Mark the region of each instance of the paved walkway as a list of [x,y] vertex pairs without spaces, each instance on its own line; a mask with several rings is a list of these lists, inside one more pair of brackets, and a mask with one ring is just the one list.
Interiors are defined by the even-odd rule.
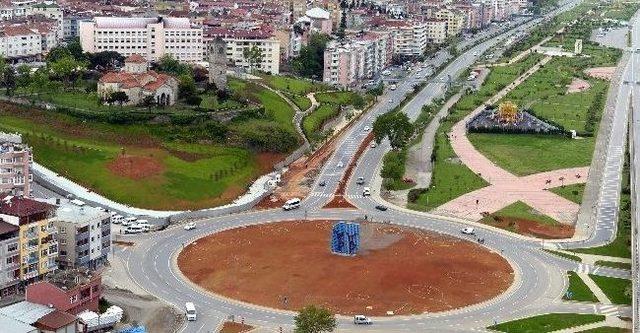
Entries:
[[521,201],[532,207],[541,213],[547,215],[561,223],[568,224],[574,224],[580,206],[547,190],[549,188],[587,182],[589,167],[572,168],[550,171],[522,177],[518,177],[496,165],[476,149],[466,136],[466,125],[468,121],[484,110],[486,104],[495,104],[512,90],[532,75],[553,58],[546,57],[476,109],[459,122],[454,125],[449,135],[452,147],[462,163],[488,182],[490,186],[463,195],[435,209],[435,213],[459,217],[476,221],[481,219],[484,213],[491,213],[499,210],[517,201]]

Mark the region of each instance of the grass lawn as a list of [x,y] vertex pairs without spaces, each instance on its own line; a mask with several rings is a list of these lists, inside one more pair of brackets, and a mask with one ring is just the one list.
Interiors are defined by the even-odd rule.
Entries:
[[615,304],[620,304],[631,305],[632,299],[631,295],[632,293],[632,285],[631,280],[593,275],[590,274],[591,279],[599,286],[607,297]]
[[309,109],[312,105],[311,100],[305,96],[299,95],[291,95],[290,98],[293,102],[302,111],[305,111]]
[[543,57],[538,54],[531,54],[520,61],[509,66],[493,68],[479,91],[464,95],[452,108],[448,117],[443,120],[436,134],[434,151],[435,157],[431,184],[427,191],[419,195],[415,202],[408,203],[407,208],[424,211],[433,209],[461,195],[489,185],[486,181],[471,171],[468,167],[461,163],[450,144],[447,134],[455,123],[461,120],[469,113],[511,82]]
[[629,329],[617,327],[611,327],[603,326],[605,327],[600,327],[588,330],[582,331],[579,332],[581,333],[629,333],[633,332]]
[[590,164],[595,141],[593,137],[576,140],[556,135],[508,134],[469,133],[468,137],[475,148],[499,166],[519,176],[528,175],[545,171],[567,168],[586,166]]
[[580,257],[562,252],[545,249],[543,251],[566,259],[575,261],[580,262],[583,260]]
[[517,320],[488,327],[490,329],[503,332],[516,333],[543,333],[578,326],[584,325],[601,321],[605,319],[604,315],[585,314],[557,313],[551,313]]
[[575,272],[569,271],[568,274],[569,283],[568,292],[571,292],[572,294],[571,298],[567,298],[567,295],[563,296],[563,299],[567,300],[589,302],[598,302],[598,300],[593,293],[580,277]]
[[[151,133],[150,128],[139,125],[115,125],[87,122],[59,114],[23,109],[14,112],[7,110],[0,111],[0,130],[24,133],[24,140],[33,147],[35,161],[115,201],[144,208],[175,210],[204,208],[229,202],[244,191],[244,187],[264,171],[259,167],[256,154],[246,149],[226,147],[217,145],[185,144],[166,142]],[[136,177],[126,172],[140,172]]]
[[297,95],[305,95],[311,92],[330,90],[330,87],[322,83],[312,81],[308,80],[276,75],[261,74],[260,76],[268,86],[274,89],[285,93]]
[[226,100],[222,103],[219,102],[218,98],[215,94],[211,93],[206,93],[199,96],[203,99],[201,100],[200,107],[208,109],[236,109],[244,106],[240,103],[231,99]]
[[514,218],[519,219],[529,220],[538,222],[542,224],[555,225],[559,223],[550,217],[538,212],[534,209],[521,201],[518,201],[492,214],[498,216]]
[[321,138],[321,129],[324,123],[330,119],[337,116],[340,111],[340,106],[333,104],[321,104],[316,110],[303,118],[302,128],[305,134],[309,140],[314,141]]
[[571,184],[573,185],[568,185],[549,189],[550,191],[563,197],[571,201],[577,203],[581,205],[584,192],[585,184]]
[[622,269],[631,270],[631,263],[614,262],[608,261],[597,261],[596,260],[595,265],[609,267]]

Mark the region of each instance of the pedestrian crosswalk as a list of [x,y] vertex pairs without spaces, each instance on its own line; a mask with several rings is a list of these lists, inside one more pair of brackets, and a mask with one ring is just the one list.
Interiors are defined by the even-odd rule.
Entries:
[[[334,194],[332,193],[317,192],[313,192],[309,195],[312,197],[326,198],[330,198],[334,196]],[[342,196],[351,199],[358,198],[360,198],[364,197],[360,194],[347,194]]]
[[596,310],[595,308],[596,313],[601,314],[607,316],[618,316],[620,313],[620,307],[615,305],[606,304],[604,305],[596,305]]
[[582,273],[589,274],[592,267],[586,264],[580,263],[578,266],[578,268],[576,270],[577,273]]

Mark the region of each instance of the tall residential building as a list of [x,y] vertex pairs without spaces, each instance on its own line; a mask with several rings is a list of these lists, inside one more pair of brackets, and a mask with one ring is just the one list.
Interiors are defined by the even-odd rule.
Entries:
[[226,46],[226,53],[227,61],[233,66],[244,69],[246,71],[250,70],[252,64],[245,57],[245,50],[255,47],[259,48],[262,52],[262,62],[255,64],[255,69],[274,74],[279,74],[280,68],[280,41],[276,38],[271,30],[264,28],[249,30],[241,29],[211,28],[206,30],[205,37],[207,44],[207,49],[211,49],[210,44],[215,42],[216,39],[222,39]]
[[409,56],[418,56],[423,54],[426,49],[427,43],[427,23],[423,22],[403,22],[393,29],[392,32],[394,49],[394,53]]
[[425,21],[427,32],[427,40],[432,43],[439,44],[444,43],[447,37],[447,22],[443,20],[430,19]]
[[65,269],[83,267],[95,269],[103,266],[111,249],[111,243],[110,214],[86,205],[81,206],[71,203],[63,203],[57,210],[55,217],[51,219],[58,232],[58,239],[59,249],[58,264],[60,268]]
[[18,285],[20,282],[20,262],[19,239],[19,227],[0,220],[0,298],[17,292]]
[[447,36],[454,36],[459,34],[465,26],[465,14],[458,10],[451,9],[443,8],[438,10],[433,13],[433,18],[437,20],[447,21]]
[[55,216],[56,207],[50,204],[22,197],[3,195],[0,199],[0,220],[19,228],[19,247],[21,268],[20,278],[23,282],[28,283],[38,280],[45,274],[57,269],[58,244],[56,239],[57,231],[51,218]]
[[173,56],[177,60],[190,63],[203,61],[205,51],[203,41],[203,28],[192,26],[188,18],[174,18],[168,17],[146,18],[118,17],[96,17],[91,21],[84,21],[79,23],[80,31],[80,40],[83,51],[93,53],[104,51],[115,51],[126,57],[135,54],[143,55],[148,61],[156,61],[166,54]]
[[27,145],[22,143],[22,139],[20,135],[0,132],[0,193],[7,193],[13,195],[23,195],[27,196],[31,193],[30,185],[32,181],[32,176],[30,172],[30,165],[32,161],[32,151]]
[[53,3],[40,3],[32,5],[27,11],[27,15],[42,15],[47,18],[53,19],[57,22],[57,26],[56,33],[57,40],[61,40],[63,37],[63,10],[57,4]]

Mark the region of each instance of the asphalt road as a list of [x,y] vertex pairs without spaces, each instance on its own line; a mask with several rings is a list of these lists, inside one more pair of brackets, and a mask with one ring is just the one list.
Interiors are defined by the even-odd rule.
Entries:
[[[361,187],[349,181],[346,194],[359,210],[319,210],[329,200],[355,151],[366,135],[365,127],[370,127],[375,117],[394,108],[423,76],[413,72],[393,91],[388,91],[377,105],[360,119],[345,135],[319,175],[318,180],[325,180],[327,185],[322,187],[315,185],[311,194],[304,200],[301,209],[287,212],[278,209],[253,211],[200,221],[196,230],[184,231],[179,225],[160,232],[134,237],[138,240],[136,246],[115,253],[124,258],[131,278],[146,291],[181,309],[187,301],[194,302],[198,310],[198,321],[186,323],[184,332],[210,332],[227,316],[245,317],[248,323],[276,329],[282,326],[287,332],[292,327],[294,312],[274,310],[242,303],[206,293],[184,279],[175,265],[174,259],[184,245],[206,235],[224,230],[248,225],[298,219],[352,219],[366,217],[378,221],[389,221],[395,224],[410,226],[461,237],[460,230],[465,224],[421,213],[392,208],[384,213],[375,209],[376,201],[371,197],[361,197]],[[628,271],[609,268],[589,266],[550,255],[542,251],[543,243],[488,228],[478,228],[478,236],[486,239],[484,246],[504,256],[512,265],[516,273],[516,281],[509,290],[500,296],[487,302],[457,310],[440,313],[376,318],[373,326],[355,327],[347,317],[339,317],[339,331],[354,331],[414,332],[428,329],[447,332],[478,331],[494,323],[546,312],[612,313],[610,309],[597,305],[563,302],[559,301],[566,287],[565,272],[570,270],[615,277],[629,277]],[[439,76],[455,76],[471,65],[484,51],[500,41],[495,38],[472,47],[447,66]],[[417,117],[422,106],[444,93],[446,82],[431,81],[403,110],[412,120]],[[363,176],[369,182],[373,179],[380,159],[389,148],[386,143],[364,152],[353,174]],[[599,220],[593,242],[610,238],[613,221],[610,217]],[[630,315],[629,307],[615,307],[615,314]],[[533,26],[536,22],[505,32],[505,36]],[[445,61],[446,54],[441,53],[432,61],[435,66]],[[619,142],[612,137],[610,146],[615,147]],[[576,5],[577,1],[567,2],[567,6]],[[603,202],[603,213],[608,212],[607,207]],[[616,154],[612,152],[611,157],[614,163]],[[574,245],[566,242],[563,246],[569,247]],[[613,127],[622,120],[613,121]]]

